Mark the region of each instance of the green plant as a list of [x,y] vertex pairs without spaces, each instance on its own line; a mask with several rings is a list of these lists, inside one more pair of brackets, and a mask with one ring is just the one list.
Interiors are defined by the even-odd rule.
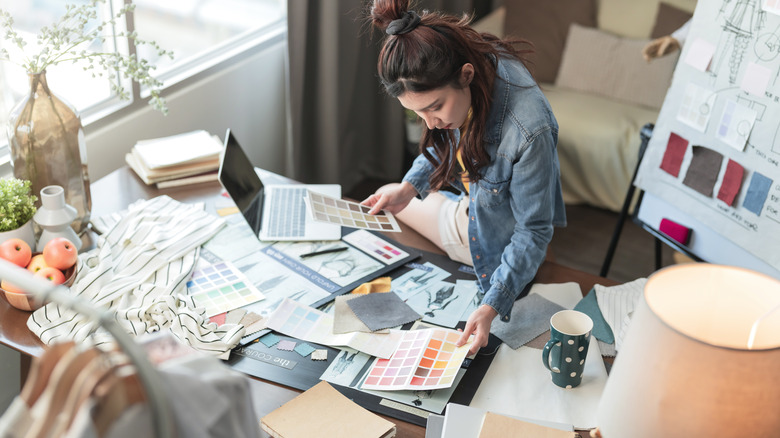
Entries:
[[36,212],[36,208],[34,204],[37,200],[36,196],[31,194],[31,185],[30,181],[13,178],[4,178],[0,180],[0,231],[10,231],[18,228],[31,220]]
[[149,104],[166,115],[167,109],[165,101],[160,95],[161,81],[152,76],[151,71],[156,68],[145,59],[138,57],[135,53],[123,54],[118,51],[90,51],[87,46],[96,45],[103,48],[103,43],[116,37],[132,40],[136,46],[143,45],[150,45],[157,51],[158,55],[173,58],[172,52],[164,50],[155,42],[139,39],[136,32],[111,32],[117,22],[133,12],[135,5],[129,2],[109,18],[99,20],[100,4],[106,3],[106,0],[91,0],[87,3],[80,6],[65,4],[66,13],[52,24],[41,28],[36,39],[37,53],[27,54],[24,49],[29,43],[13,29],[14,19],[5,9],[0,9],[0,25],[3,29],[5,38],[21,50],[21,60],[14,60],[5,48],[0,48],[0,59],[15,63],[26,69],[28,73],[41,73],[51,66],[67,62],[76,63],[84,60],[83,70],[92,72],[93,77],[106,75],[113,91],[122,99],[126,100],[130,98],[130,94],[121,84],[120,75],[149,88],[151,96]]

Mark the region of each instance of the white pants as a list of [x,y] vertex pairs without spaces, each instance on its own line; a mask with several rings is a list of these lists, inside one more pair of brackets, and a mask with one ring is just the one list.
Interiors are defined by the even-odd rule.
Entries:
[[468,221],[469,223],[468,210],[469,200],[467,195],[458,201],[447,198],[443,201],[439,216],[439,227],[443,248],[449,257],[454,260],[473,267],[473,264],[469,248],[468,229]]

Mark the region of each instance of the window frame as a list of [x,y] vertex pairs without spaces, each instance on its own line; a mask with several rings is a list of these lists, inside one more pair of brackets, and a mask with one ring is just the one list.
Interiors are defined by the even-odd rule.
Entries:
[[[285,11],[281,18],[261,28],[247,31],[242,34],[188,59],[158,76],[163,83],[159,90],[163,96],[178,88],[197,81],[204,76],[229,66],[241,57],[253,53],[279,41],[280,38],[286,38],[287,28],[287,0],[282,5]],[[84,127],[99,129],[103,125],[111,123],[134,112],[142,109],[148,105],[150,94],[149,90],[143,89],[139,83],[121,77],[124,86],[130,93],[130,100],[123,100],[114,95],[80,111],[81,120]],[[0,177],[10,176],[12,172],[10,160],[10,150],[7,137],[3,136],[0,140]],[[114,26],[115,35],[125,29],[129,32],[135,31],[134,14],[127,14],[124,21]],[[127,45],[120,44],[114,40],[116,50],[126,53],[135,53],[135,44],[129,39]],[[108,0],[109,10],[113,13],[125,0]]]

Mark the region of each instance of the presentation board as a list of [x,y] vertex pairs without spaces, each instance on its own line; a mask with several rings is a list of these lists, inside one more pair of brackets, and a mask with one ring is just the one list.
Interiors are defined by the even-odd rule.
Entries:
[[780,277],[780,153],[780,0],[699,0],[674,76],[640,167],[635,184],[647,193],[636,217],[656,228],[662,218],[669,219],[692,230],[688,249],[706,261],[747,267]]

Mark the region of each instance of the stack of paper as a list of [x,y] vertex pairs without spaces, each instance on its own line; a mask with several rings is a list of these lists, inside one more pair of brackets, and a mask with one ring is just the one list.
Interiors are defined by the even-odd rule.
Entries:
[[261,428],[275,438],[316,437],[346,437],[389,438],[395,436],[396,428],[394,424],[361,407],[340,393],[326,382],[321,382],[261,419]]
[[219,155],[222,149],[222,144],[218,137],[214,136],[203,130],[199,130],[167,137],[139,141],[125,157],[126,162],[147,185],[156,184],[158,188],[162,188],[217,180],[217,170],[219,166]]

